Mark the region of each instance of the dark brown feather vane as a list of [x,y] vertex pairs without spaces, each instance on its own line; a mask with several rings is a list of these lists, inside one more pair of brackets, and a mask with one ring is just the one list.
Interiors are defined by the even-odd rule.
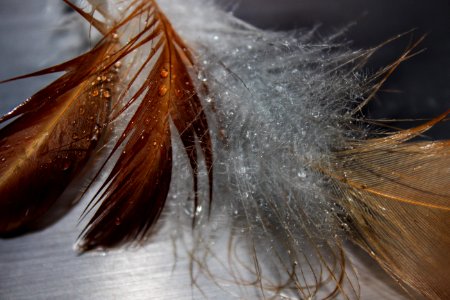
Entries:
[[31,97],[12,111],[1,118],[0,123],[15,118],[17,118],[0,130],[0,235],[9,235],[25,229],[48,210],[87,161],[96,146],[108,119],[111,99],[114,95],[113,86],[116,76],[106,57],[116,50],[116,41],[111,38],[105,38],[95,47],[84,55],[63,64],[19,78],[41,75],[61,71],[66,72],[63,76]]
[[[157,220],[165,204],[172,176],[172,153],[170,120],[175,125],[188,157],[193,173],[195,199],[194,208],[198,205],[197,194],[198,160],[197,145],[201,149],[208,172],[210,198],[212,189],[212,146],[206,116],[190,74],[195,71],[195,64],[191,54],[154,1],[134,1],[135,8],[124,20],[128,23],[138,22],[145,18],[145,28],[139,31],[122,50],[123,56],[132,55],[144,57],[144,64],[134,72],[130,72],[131,79],[126,91],[135,88],[136,92],[129,96],[124,92],[125,105],[118,113],[125,112],[134,102],[141,102],[113,149],[109,159],[118,151],[121,152],[110,173],[91,203],[90,210],[99,202],[99,207],[82,234],[82,239],[79,244],[80,250],[85,251],[99,247],[108,248],[132,241],[144,239],[149,229]],[[121,28],[116,28],[120,35]],[[199,87],[205,91],[206,87]]]

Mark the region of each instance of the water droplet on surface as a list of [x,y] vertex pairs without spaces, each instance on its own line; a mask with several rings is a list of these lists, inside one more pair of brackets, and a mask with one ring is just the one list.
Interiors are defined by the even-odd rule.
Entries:
[[275,87],[275,90],[280,93],[284,91],[284,88],[282,86],[278,85]]
[[111,97],[111,94],[108,90],[104,90],[106,91],[103,91],[102,95],[104,96],[102,97],[109,98]]
[[70,168],[71,164],[71,162],[69,161],[65,161],[63,164],[62,170],[65,171],[66,171]]
[[3,156],[0,160],[1,162],[5,162],[6,160],[5,156],[4,158]]
[[78,138],[78,134],[77,133],[73,133],[72,138],[72,139],[77,140]]
[[120,68],[122,64],[121,65],[121,61],[117,61],[114,65],[115,68]]
[[96,89],[92,91],[91,94],[94,98],[95,97],[99,95],[99,91]]
[[161,78],[167,78],[169,74],[168,70],[165,68],[163,68],[160,73]]
[[117,217],[115,220],[115,225],[117,225],[117,226],[121,224],[121,218]]
[[298,177],[301,178],[306,178],[306,174],[304,170],[300,170],[297,174]]
[[163,84],[163,85],[160,86],[158,90],[158,92],[161,97],[166,95],[166,94],[168,90],[167,86]]

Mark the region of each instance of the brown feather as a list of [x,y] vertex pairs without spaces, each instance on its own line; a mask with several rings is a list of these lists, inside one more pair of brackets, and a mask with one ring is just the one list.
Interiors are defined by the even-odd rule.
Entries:
[[354,236],[357,243],[373,257],[398,281],[414,289],[430,299],[446,299],[450,298],[450,176],[450,141],[424,142],[404,142],[419,135],[447,116],[447,112],[437,118],[419,127],[398,132],[388,137],[371,139],[364,142],[354,143],[350,149],[341,151],[336,154],[336,172],[330,176],[336,179],[337,190],[341,192],[339,203],[347,210],[349,225],[357,232]]
[[6,235],[22,230],[48,210],[87,161],[98,141],[107,121],[110,107],[110,101],[113,96],[113,86],[116,75],[107,63],[106,57],[112,53],[116,47],[116,42],[112,39],[104,39],[101,43],[87,53],[71,61],[45,70],[21,77],[22,78],[60,71],[67,71],[63,76],[31,97],[12,111],[1,118],[0,122],[4,122],[13,118],[17,118],[0,130],[0,235]]
[[[112,247],[131,241],[144,239],[149,229],[157,220],[164,206],[169,189],[172,172],[172,154],[170,120],[174,123],[188,156],[193,173],[195,200],[194,206],[198,206],[197,193],[198,170],[197,145],[202,151],[209,176],[210,197],[212,188],[212,145],[205,114],[190,73],[196,70],[193,56],[173,29],[154,1],[134,1],[135,8],[124,20],[131,22],[147,19],[145,27],[121,50],[124,58],[135,50],[134,55],[144,57],[144,64],[135,73],[130,75],[131,80],[126,89],[136,88],[136,92],[127,98],[124,107],[120,109],[118,115],[122,113],[137,101],[141,102],[115,146],[109,158],[120,149],[120,155],[112,170],[91,204],[90,209],[97,203],[101,203],[98,209],[83,232],[79,248],[84,251],[99,247]],[[142,86],[136,87],[139,82],[144,82]]]

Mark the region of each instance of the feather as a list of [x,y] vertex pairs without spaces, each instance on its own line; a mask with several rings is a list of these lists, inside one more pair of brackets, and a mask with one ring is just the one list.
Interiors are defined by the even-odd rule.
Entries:
[[[132,1],[129,7],[131,13],[123,18],[127,24],[145,20],[145,27],[132,37],[124,48],[125,56],[133,50],[140,53],[133,53],[134,57],[142,57],[144,63],[132,74],[127,89],[132,89],[136,82],[144,82],[129,98],[119,114],[126,110],[135,101],[141,101],[125,129],[111,152],[109,159],[119,148],[121,152],[110,173],[92,201],[101,204],[83,232],[79,248],[84,251],[100,247],[108,248],[128,242],[145,239],[146,233],[157,220],[164,206],[171,182],[172,168],[171,122],[173,122],[182,142],[193,172],[194,207],[198,206],[197,194],[198,184],[198,161],[197,146],[201,149],[208,172],[210,198],[212,194],[212,146],[206,117],[200,101],[199,94],[191,76],[195,70],[195,61],[189,49],[175,32],[169,22],[154,1]],[[117,35],[122,35],[121,28],[117,27]],[[201,85],[204,94],[207,88]]]
[[89,52],[66,63],[28,75],[19,77],[12,80],[62,71],[66,72],[63,76],[36,94],[7,114],[0,118],[0,122],[13,121],[2,128],[0,132],[0,195],[0,233],[4,235],[23,230],[47,211],[86,163],[95,148],[107,122],[110,106],[110,99],[114,95],[112,86],[117,78],[113,69],[108,67],[105,57],[114,51],[116,44],[112,39],[105,39]]
[[449,255],[450,243],[450,141],[428,142],[424,141],[404,143],[422,133],[447,116],[450,110],[440,116],[416,128],[400,131],[387,137],[371,139],[356,144],[350,143],[349,148],[337,153],[335,163],[339,167],[336,173],[340,174],[337,190],[342,194],[339,203],[345,207],[348,214],[347,218],[354,231],[353,236],[356,242],[374,258],[400,282],[418,291],[431,300],[435,298],[444,299],[450,297],[450,289],[448,284],[450,261]]

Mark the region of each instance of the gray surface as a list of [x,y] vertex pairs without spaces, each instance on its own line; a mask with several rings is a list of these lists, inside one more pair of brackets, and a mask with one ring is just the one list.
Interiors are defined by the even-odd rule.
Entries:
[[[81,228],[77,227],[78,217],[83,207],[83,202],[59,222],[39,232],[8,240],[0,240],[0,299],[195,299],[203,297],[199,291],[191,288],[187,254],[180,249],[179,256],[175,257],[169,228],[161,228],[151,243],[143,248],[119,250],[106,253],[94,253],[78,256],[72,247]],[[0,4],[0,62],[2,79],[34,70],[53,63],[61,59],[60,55],[53,56],[47,47],[51,40],[44,40],[49,35],[48,28],[39,16],[43,13],[40,1],[27,1],[3,0]],[[322,20],[321,13],[325,15],[325,31],[335,25],[340,26],[357,18],[365,8],[360,5],[347,10],[340,6],[322,5],[313,5],[314,1],[271,1],[278,4],[271,7],[261,5],[262,1],[258,0],[260,10],[255,12],[249,1],[243,1],[242,9],[239,14],[255,21],[262,20],[261,26],[284,27],[282,20],[286,21],[291,20],[291,26],[302,12],[309,16],[309,20],[300,22],[311,24]],[[4,112],[43,84],[43,79],[34,79],[0,86],[0,111]],[[370,262],[359,269],[363,290],[363,299],[399,299],[398,295],[380,281],[367,278],[372,274],[380,271]],[[235,297],[216,288],[210,281],[201,286],[208,290],[207,294],[218,299],[231,299]],[[69,56],[78,51],[66,42],[59,46],[66,49],[60,53]],[[448,90],[440,91],[440,84],[433,89],[438,90],[439,96],[429,96],[435,98],[450,94]],[[449,73],[445,69],[441,74],[439,84]],[[376,43],[388,38],[388,34],[375,40]],[[342,1],[343,5],[350,5],[356,1]],[[448,51],[449,39],[442,41]],[[345,17],[336,16],[343,11],[347,11]],[[448,106],[449,102],[441,103],[437,107]],[[78,31],[69,31],[71,35],[76,35]],[[291,5],[292,9],[288,10],[286,5]],[[393,1],[380,1],[385,4]],[[401,29],[392,34],[405,31]],[[449,61],[444,59],[444,66]],[[439,2],[444,8],[445,3]]]

